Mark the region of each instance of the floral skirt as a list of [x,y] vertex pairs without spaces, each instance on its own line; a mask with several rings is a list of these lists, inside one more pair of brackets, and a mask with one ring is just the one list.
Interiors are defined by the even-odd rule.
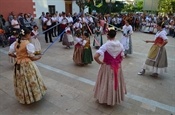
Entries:
[[94,90],[94,96],[98,101],[100,103],[104,103],[108,105],[112,105],[112,106],[116,104],[116,103],[119,104],[124,100],[124,96],[126,93],[126,86],[124,80],[122,69],[123,68],[119,68],[118,71],[117,80],[118,78],[118,86],[116,90],[115,91],[114,76],[114,71],[112,70],[110,65],[103,64],[100,68],[100,70],[99,70],[97,79],[96,84]]
[[39,71],[37,66],[36,66],[34,62],[27,62],[25,63],[19,64],[15,64],[14,77],[14,86],[15,94],[17,98],[18,101],[23,104],[30,104],[37,101],[42,100],[40,99],[44,96],[45,92],[47,89],[44,84],[42,78],[42,77]]

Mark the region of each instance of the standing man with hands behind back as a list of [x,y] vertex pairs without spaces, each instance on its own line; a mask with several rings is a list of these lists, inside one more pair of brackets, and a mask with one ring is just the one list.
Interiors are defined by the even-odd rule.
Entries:
[[[49,39],[51,43],[53,42],[52,39],[52,29],[50,29],[52,26],[52,21],[51,16],[47,11],[46,15],[47,16],[43,18],[43,24],[44,22],[43,29],[43,30],[47,30],[45,33],[45,40],[47,44],[48,42],[48,33],[49,35]],[[49,29],[51,30],[48,30]]]

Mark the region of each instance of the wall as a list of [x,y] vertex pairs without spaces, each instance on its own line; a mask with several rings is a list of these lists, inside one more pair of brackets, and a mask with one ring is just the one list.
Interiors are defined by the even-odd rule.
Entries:
[[10,12],[14,12],[15,15],[17,15],[22,12],[23,13],[30,13],[34,15],[35,16],[34,12],[35,10],[33,7],[34,4],[32,0],[0,0],[0,14],[2,14],[7,21]]
[[56,11],[60,12],[65,11],[65,4],[64,0],[33,0],[34,3],[35,1],[36,14],[36,18],[39,18],[40,17],[42,12],[48,12],[48,5],[55,5]]

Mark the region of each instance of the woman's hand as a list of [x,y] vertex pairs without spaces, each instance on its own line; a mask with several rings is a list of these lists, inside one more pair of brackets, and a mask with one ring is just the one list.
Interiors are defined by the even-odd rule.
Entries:
[[95,61],[99,64],[103,65],[105,63],[101,61],[100,62],[99,56],[100,58],[100,54],[98,53],[97,52],[94,56]]
[[32,57],[29,58],[33,61],[36,61],[40,59],[41,59],[42,55],[36,55]]
[[7,54],[10,56],[16,58],[16,55],[14,54]]

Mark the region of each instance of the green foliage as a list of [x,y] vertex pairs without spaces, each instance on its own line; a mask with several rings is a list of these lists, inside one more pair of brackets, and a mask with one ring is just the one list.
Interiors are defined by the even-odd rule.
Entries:
[[159,8],[158,6],[159,12],[160,12],[168,14],[174,13],[175,11],[175,0],[160,0],[159,3]]
[[[105,0],[96,0],[96,4],[94,4],[93,0],[91,0],[91,1],[85,4],[88,8],[89,6],[90,13],[92,10],[96,10],[98,12],[103,14],[108,13],[110,12],[110,8],[108,2],[107,4]],[[111,12],[122,12],[120,11],[124,8],[124,4],[122,2],[118,1],[117,1],[111,5]],[[101,7],[98,7],[99,6]]]
[[133,6],[133,4],[125,4],[124,9],[121,11],[126,12],[135,12],[142,11],[143,7],[143,0],[136,0]]

